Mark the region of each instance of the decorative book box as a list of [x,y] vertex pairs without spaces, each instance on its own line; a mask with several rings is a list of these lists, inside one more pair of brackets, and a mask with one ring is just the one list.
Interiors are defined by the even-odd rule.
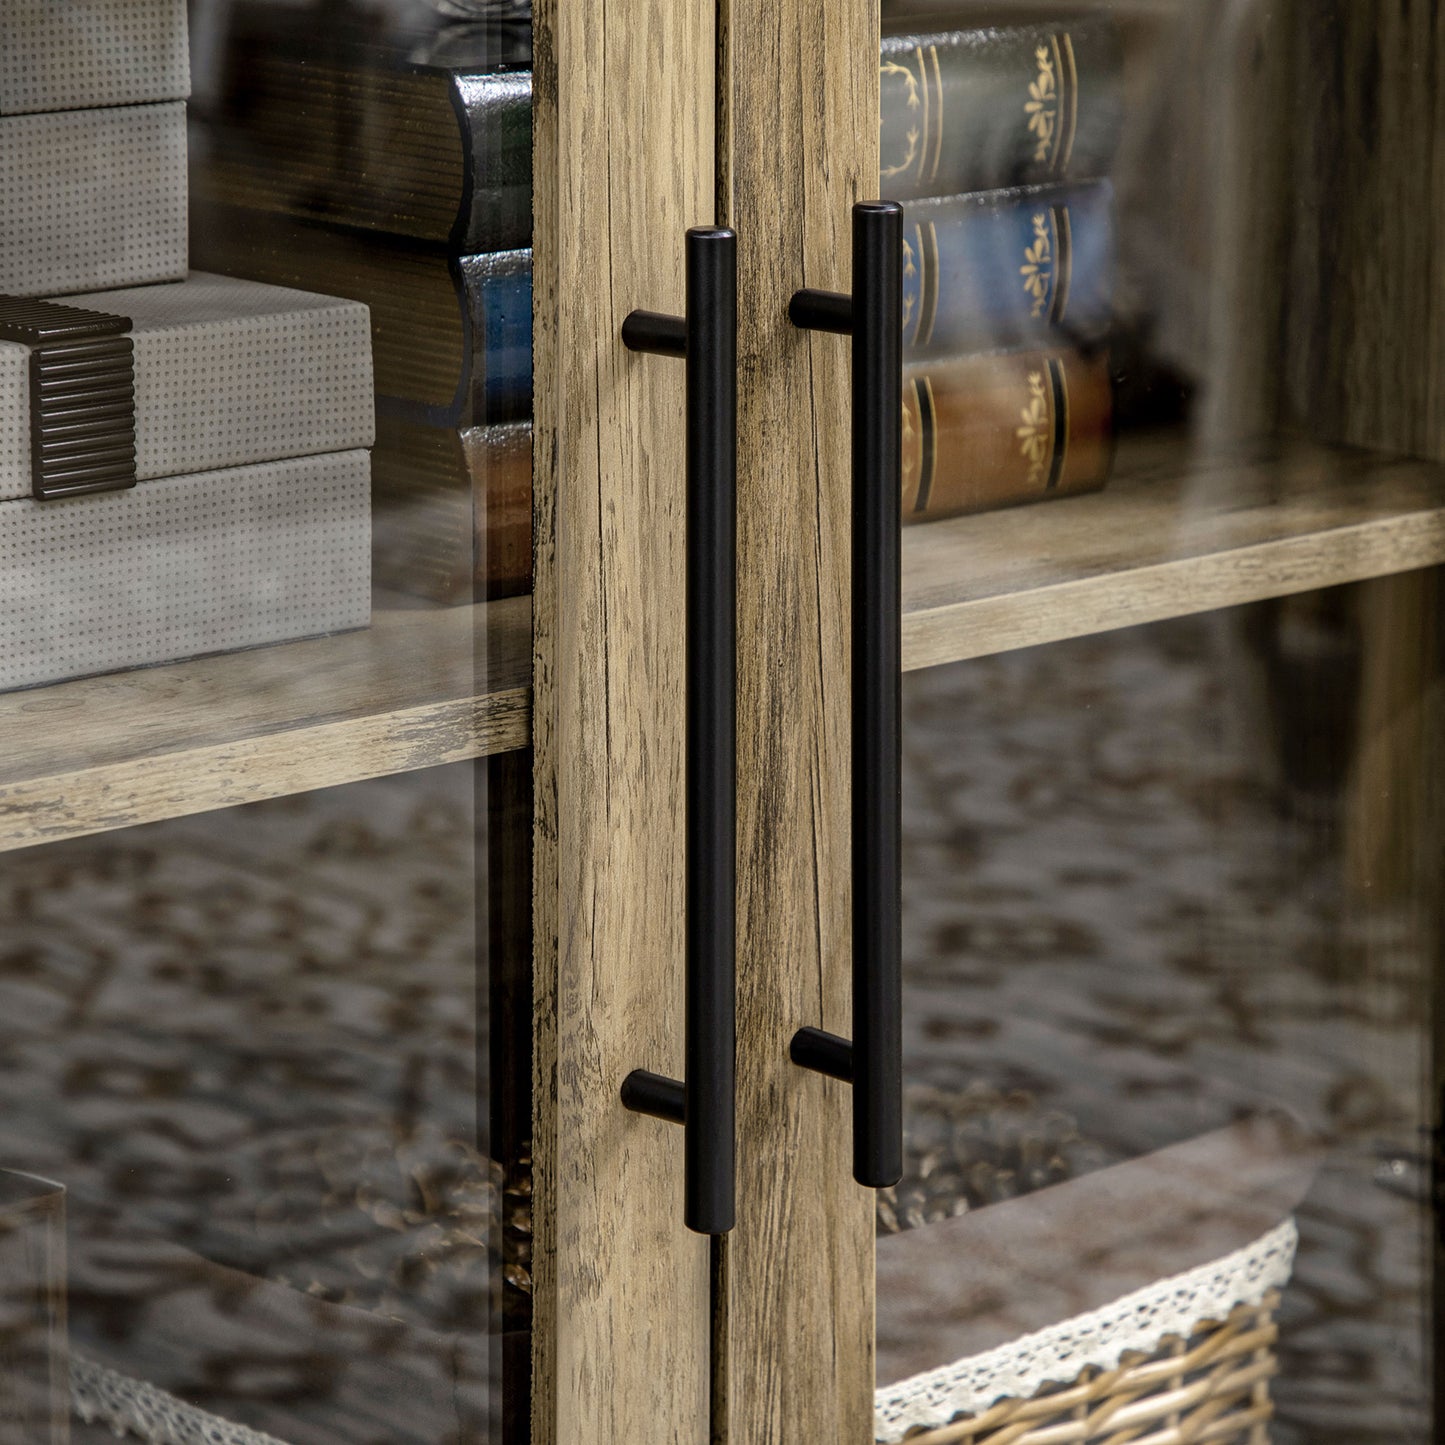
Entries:
[[367,625],[369,618],[371,377],[366,310],[353,303],[197,273],[181,283],[46,301],[0,298],[0,688],[11,688]]
[[0,294],[44,296],[182,279],[187,265],[186,117],[184,103],[175,103],[0,117],[0,205],[4,206],[5,224],[0,230]]
[[136,105],[185,99],[190,92],[185,0],[5,0],[0,7],[0,116]]
[[0,281],[0,690],[367,625],[370,613],[370,447],[374,439],[369,321],[365,305],[187,271],[186,99],[190,87],[185,0],[0,0]]
[[187,164],[185,104],[190,88],[184,0],[4,0],[0,5],[0,199],[6,222],[0,229],[0,295],[44,296],[181,280],[187,269]]

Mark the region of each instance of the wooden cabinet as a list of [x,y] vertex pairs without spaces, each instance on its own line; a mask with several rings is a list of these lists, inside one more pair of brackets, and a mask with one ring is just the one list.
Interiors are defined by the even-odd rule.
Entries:
[[[10,859],[0,960],[1,1173],[53,1177],[70,1192],[70,1330],[55,1326],[58,1268],[47,1245],[48,1415],[15,1445],[59,1445],[55,1381],[73,1381],[71,1436],[233,1440],[768,1445],[808,1440],[962,1442],[1430,1440],[1436,1425],[1441,807],[1439,567],[1445,563],[1445,417],[1435,241],[1443,29],[1430,6],[1113,0],[535,0],[532,21],[532,591],[443,607],[378,589],[369,628],[0,695],[0,848]],[[963,351],[1083,356],[1108,375],[1112,463],[1101,491],[913,522],[902,528],[899,782],[902,1180],[881,1193],[853,1179],[851,1083],[799,1068],[789,1051],[800,1028],[853,1035],[852,407],[848,341],[791,324],[794,292],[852,288],[851,208],[880,195],[880,37],[916,33],[923,96],[944,33],[977,26],[980,50],[1024,25],[1068,53],[1081,25],[1105,36],[1116,137],[1062,184],[1105,187],[1108,334],[976,332]],[[424,206],[372,234],[357,221],[406,191],[390,168],[339,221],[330,166],[354,146],[413,157],[418,183],[461,162],[427,129],[458,53],[436,44],[380,66],[337,36],[391,34],[388,6],[293,7],[193,7],[193,188],[198,204],[329,239],[323,280],[371,288],[383,442],[408,425],[407,368],[433,369],[452,321],[396,347],[461,256]],[[686,230],[731,227],[737,256],[735,1228],[712,1237],[685,1228],[683,1130],[622,1104],[630,1072],[686,1077],[686,368],[623,346],[630,312],[683,313]],[[228,152],[239,75],[317,93],[313,123],[330,147]],[[1062,96],[1049,44],[1004,101],[1020,129]],[[1034,232],[995,260],[1000,292],[1038,280]],[[993,424],[1026,447],[1041,421],[1024,399]],[[88,36],[122,25],[103,0],[85,0]],[[272,42],[306,57],[289,80],[265,56]],[[980,465],[976,442],[950,454],[957,482]],[[525,76],[525,31],[511,30],[510,77]],[[496,417],[424,418],[447,436]],[[175,25],[172,0],[145,0],[150,23]],[[909,376],[946,359],[912,345]],[[1071,435],[1055,397],[1048,442]]]
[[[647,1217],[675,1279],[692,1282],[693,1348],[708,1360],[712,1439],[868,1438],[959,1417],[928,1440],[1021,1439],[1104,1439],[1106,1419],[1227,1439],[1426,1439],[1432,1429],[1432,1248],[1433,1019],[1439,958],[1438,592],[1434,569],[1445,559],[1428,231],[1437,26],[1423,14],[1253,5],[871,6],[724,4],[713,44],[715,192],[671,224],[710,219],[736,228],[739,253],[738,1226],[706,1254],[679,1229],[680,1143],[670,1126],[614,1111],[591,1147],[646,1155],[668,1185],[613,1195],[615,1239]],[[849,1036],[849,403],[846,342],[793,330],[786,306],[796,288],[849,289],[849,207],[876,194],[879,32],[980,22],[1112,23],[1123,39],[1121,138],[1108,166],[1118,235],[1112,366],[1118,411],[1112,475],[1099,494],[906,527],[902,563],[905,1182],[882,1203],[851,1180],[849,1087],[792,1065],[788,1043],[802,1026]],[[1055,1406],[977,1402],[978,1435],[943,1384],[910,1416],[907,1377],[1102,1308],[1102,1339],[1024,1389],[1097,1377]],[[1170,1317],[1158,1345],[1184,1364],[1159,1365],[1107,1310],[1176,1275],[1238,1295],[1222,1335]],[[1261,1295],[1208,1271],[1296,1229],[1298,1266]],[[569,997],[596,1003],[592,952],[572,973],[558,958],[560,1038]],[[612,335],[633,305],[677,309],[679,297],[614,285]],[[652,1289],[655,1246],[612,1298]],[[588,1030],[622,1038],[637,1022],[591,1009]],[[655,1007],[637,1015],[679,1042],[680,1015]],[[597,366],[658,384],[614,348]],[[1110,1392],[1123,1340],[1141,1373]],[[1255,1364],[1230,1376],[1234,1336],[1250,1340]],[[586,1246],[556,1268],[595,1282]],[[613,1073],[661,1053],[630,1041]],[[657,1438],[702,1438],[669,1415]],[[640,543],[588,525],[603,548]],[[575,1400],[571,1367],[556,1378],[557,1399]],[[647,1329],[627,1351],[663,1348]],[[606,1410],[627,1398],[614,1375]]]

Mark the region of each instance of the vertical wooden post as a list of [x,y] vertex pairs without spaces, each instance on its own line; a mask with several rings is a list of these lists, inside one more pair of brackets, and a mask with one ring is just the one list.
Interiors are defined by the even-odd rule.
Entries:
[[634,1067],[681,1077],[683,1033],[683,368],[626,352],[618,333],[632,308],[682,312],[684,229],[714,220],[715,18],[711,4],[658,0],[539,0],[534,12],[535,656],[535,1195],[533,1440],[539,1444],[656,1445],[706,1441],[710,1398],[708,1241],[684,1230],[682,1132],[621,1107],[619,1085]]
[[873,1332],[873,1197],[851,1180],[851,1107],[846,1086],[790,1064],[788,1041],[805,1024],[850,1033],[848,543],[850,479],[849,347],[845,337],[801,334],[787,321],[787,302],[798,287],[851,290],[851,206],[878,194],[878,0],[720,0],[719,220],[738,231],[739,346],[738,1032],[739,1211],[721,1269],[719,1436],[734,1445],[820,1440],[858,1445],[872,1439]]

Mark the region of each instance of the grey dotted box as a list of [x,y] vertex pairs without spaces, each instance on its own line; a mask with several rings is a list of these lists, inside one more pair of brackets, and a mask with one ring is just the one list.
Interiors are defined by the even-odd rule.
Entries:
[[368,453],[354,451],[145,483],[130,491],[45,503],[24,499],[0,503],[0,690],[366,626],[370,617],[370,486]]
[[187,191],[185,105],[171,104],[0,117],[0,294],[46,296],[182,280],[187,264]]
[[0,0],[0,115],[7,115],[184,100],[190,93],[186,0]]
[[31,492],[28,365],[29,348],[9,343],[0,343],[0,499],[25,496]]

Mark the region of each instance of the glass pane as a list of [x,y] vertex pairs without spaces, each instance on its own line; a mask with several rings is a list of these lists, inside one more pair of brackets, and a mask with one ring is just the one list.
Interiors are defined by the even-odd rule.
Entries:
[[878,1196],[879,1438],[932,1441],[1174,1439],[1378,1442],[1435,1439],[1438,884],[1442,854],[1440,542],[1445,480],[1430,315],[1405,293],[1429,282],[1386,223],[1388,187],[1420,172],[1406,117],[1439,101],[1408,56],[1414,41],[1348,6],[1056,3],[884,0],[881,193],[905,203],[904,630],[904,1180]]
[[419,0],[25,0],[0,10],[0,492],[0,1033],[0,1445],[139,1439],[155,1445],[441,1445],[527,1438],[531,1257],[530,1054],[531,28],[526,5]]

